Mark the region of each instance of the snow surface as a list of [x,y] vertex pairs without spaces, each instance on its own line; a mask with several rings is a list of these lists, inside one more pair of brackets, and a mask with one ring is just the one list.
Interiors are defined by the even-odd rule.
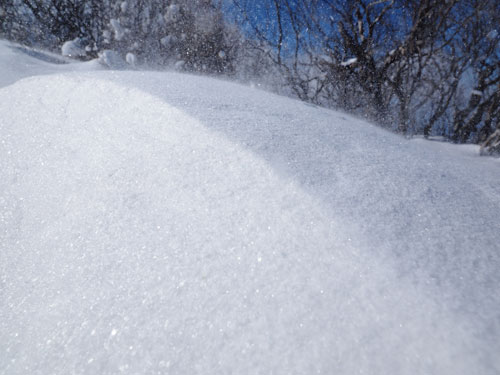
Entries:
[[69,64],[72,60],[60,56],[45,52],[29,49],[22,46],[13,44],[0,40],[0,88],[9,85],[25,77],[29,77],[35,75],[63,72],[86,71],[90,70],[94,71],[101,68],[100,64],[96,61]]
[[0,189],[0,370],[6,374],[197,374],[498,374],[500,370],[500,162],[479,156],[470,147],[459,148],[434,142],[408,141],[352,117],[225,81],[173,73],[93,71],[98,63],[52,65],[21,54],[2,41],[0,51]]

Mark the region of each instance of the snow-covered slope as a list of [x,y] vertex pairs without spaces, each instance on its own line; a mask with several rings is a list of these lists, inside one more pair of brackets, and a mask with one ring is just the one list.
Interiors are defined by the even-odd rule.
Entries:
[[74,63],[74,61],[67,58],[43,51],[40,51],[15,44],[9,43],[0,39],[0,87],[11,84],[22,78],[42,74],[82,71],[94,71],[102,69],[101,65],[97,61],[93,61],[84,63]]
[[0,75],[10,70],[0,90],[0,372],[7,374],[153,374],[269,374],[472,374],[497,374],[500,370],[500,164],[464,149],[426,142],[405,140],[348,116],[224,81],[172,73],[84,71],[93,69],[92,64],[66,64],[64,73],[37,75],[57,72],[60,66],[30,60],[33,65],[18,75],[15,61],[27,58],[4,43],[0,45]]

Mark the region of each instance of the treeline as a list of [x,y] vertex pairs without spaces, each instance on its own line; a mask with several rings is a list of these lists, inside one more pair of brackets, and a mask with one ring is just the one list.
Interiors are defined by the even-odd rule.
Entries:
[[273,88],[312,103],[340,109],[366,117],[385,127],[406,135],[442,136],[457,143],[471,142],[484,144],[483,153],[500,152],[500,2],[496,0],[259,0],[234,0],[230,3],[214,0],[142,0],[130,1],[96,0],[4,0],[0,10],[0,33],[10,39],[51,48],[64,46],[63,52],[85,59],[112,52],[130,64],[139,63],[156,66],[175,65],[178,69],[234,76],[239,79],[272,82]]

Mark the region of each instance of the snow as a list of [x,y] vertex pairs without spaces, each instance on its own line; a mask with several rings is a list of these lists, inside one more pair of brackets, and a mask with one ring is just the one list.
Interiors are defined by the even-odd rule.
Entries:
[[169,47],[174,41],[174,37],[172,35],[168,35],[160,39],[160,43],[165,47]]
[[127,67],[127,63],[131,64],[132,60],[131,56],[126,56],[127,61],[123,60],[123,59],[119,53],[113,50],[105,50],[100,52],[98,62],[104,66],[113,69],[123,69]]
[[197,12],[195,18],[195,26],[198,31],[204,33],[209,34],[213,33],[217,25],[217,17],[215,12],[209,9],[203,9],[203,12]]
[[126,55],[126,62],[133,67],[135,67],[137,64],[137,59],[136,55],[130,52],[129,51]]
[[494,40],[499,35],[497,30],[495,29],[491,30],[487,35],[487,38],[490,40]]
[[117,19],[111,19],[110,22],[110,24],[113,30],[114,34],[114,39],[118,41],[122,40],[125,35],[125,31],[122,26],[119,20]]
[[73,61],[64,57],[45,52],[29,49],[19,45],[13,44],[0,40],[0,87],[9,85],[23,78],[35,75],[59,72],[97,70],[100,65],[94,61],[83,63],[71,63]]
[[176,61],[174,65],[175,69],[180,70],[182,69],[185,64],[185,61],[181,60],[177,60],[179,61]]
[[500,162],[478,156],[476,149],[420,140],[408,141],[352,117],[221,80],[173,73],[96,71],[97,63],[54,65],[27,56],[0,42],[0,234],[0,369],[9,374],[175,373],[374,374],[497,374],[500,370],[500,248]]
[[178,18],[180,14],[180,6],[176,4],[172,4],[168,6],[166,14],[164,16],[165,21],[170,23],[173,22],[177,21]]
[[352,65],[356,63],[357,63],[357,58],[351,58],[341,63],[341,66],[345,66],[344,67]]
[[85,48],[82,48],[80,38],[75,38],[75,39],[68,41],[67,41],[62,45],[61,50],[61,54],[64,56],[72,57],[76,57],[85,56],[86,54]]
[[120,7],[122,13],[123,13],[127,12],[128,8],[128,3],[126,1],[122,1],[124,2],[121,2]]
[[103,34],[103,36],[106,40],[110,40],[111,38],[111,32],[108,30],[104,30],[102,34]]

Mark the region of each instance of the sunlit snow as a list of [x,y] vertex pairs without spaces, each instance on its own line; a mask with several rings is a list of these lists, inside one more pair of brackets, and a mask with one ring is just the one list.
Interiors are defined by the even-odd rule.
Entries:
[[6,374],[367,374],[499,374],[500,368],[500,164],[497,159],[479,158],[476,147],[406,140],[352,117],[232,83],[176,73],[98,71],[99,63],[51,65],[0,41],[0,209],[0,370]]

